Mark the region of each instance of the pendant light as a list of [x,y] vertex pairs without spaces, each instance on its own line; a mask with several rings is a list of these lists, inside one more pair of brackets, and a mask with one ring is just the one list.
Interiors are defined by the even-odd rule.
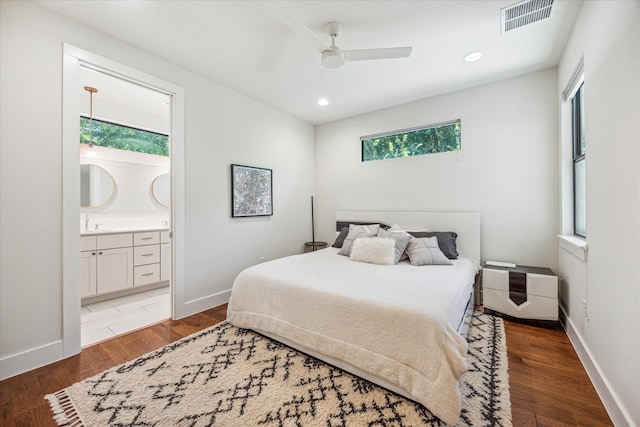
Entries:
[[89,146],[86,152],[87,157],[91,157],[92,158],[96,157],[96,153],[94,147],[92,135],[93,123],[93,94],[99,92],[95,87],[85,86],[84,89],[89,92],[90,96],[90,137]]

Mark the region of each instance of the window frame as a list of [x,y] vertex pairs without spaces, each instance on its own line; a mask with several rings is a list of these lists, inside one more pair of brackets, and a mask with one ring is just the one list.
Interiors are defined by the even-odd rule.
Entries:
[[573,182],[573,192],[572,196],[573,202],[573,234],[586,239],[587,231],[585,221],[584,228],[584,232],[577,227],[578,221],[578,212],[584,212],[586,217],[586,199],[583,206],[578,206],[577,193],[578,195],[578,185],[583,184],[586,189],[586,176],[584,183],[578,182],[576,170],[581,163],[586,171],[586,142],[583,147],[584,131],[583,125],[584,121],[584,82],[582,78],[577,85],[575,91],[570,99],[571,103],[572,131],[572,160]]
[[[84,118],[84,120],[93,122],[93,126],[96,126],[96,122],[102,123],[104,124],[146,133],[154,135],[166,137],[167,139],[167,155],[163,154],[149,153],[145,151],[132,150],[124,148],[117,148],[106,145],[102,145],[94,139],[92,142],[95,146],[118,149],[139,153],[162,156],[166,157],[170,156],[171,143],[169,134],[141,128],[111,121],[102,119],[92,118],[81,113],[80,118],[80,124]],[[80,144],[88,144],[89,142],[82,140],[82,132],[80,132]]]
[[[381,133],[362,136],[360,138],[360,160],[362,163],[371,161],[393,159],[421,156],[423,155],[452,152],[461,150],[461,131],[462,129],[461,120],[460,118],[438,123],[415,127],[385,132]],[[441,128],[454,125],[458,125],[457,145],[457,149],[453,150],[447,150],[414,154],[377,158],[365,159],[365,141],[380,138],[399,136],[421,131]]]

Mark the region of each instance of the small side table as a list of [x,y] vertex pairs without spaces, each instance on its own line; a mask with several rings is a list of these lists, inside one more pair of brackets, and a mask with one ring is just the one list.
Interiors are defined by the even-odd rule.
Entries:
[[327,242],[319,241],[311,241],[309,242],[305,242],[305,244],[304,253],[305,253],[318,250],[327,247]]
[[524,266],[518,266],[514,268],[504,268],[489,266],[485,264],[482,272],[483,294],[483,302],[484,308],[520,319],[554,322],[558,320],[558,277],[548,268]]

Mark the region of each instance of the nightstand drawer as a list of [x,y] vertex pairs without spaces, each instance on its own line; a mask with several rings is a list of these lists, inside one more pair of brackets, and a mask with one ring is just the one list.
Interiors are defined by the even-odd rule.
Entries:
[[557,299],[532,295],[526,295],[527,300],[518,306],[512,299],[513,296],[508,292],[485,288],[483,292],[484,307],[507,315],[523,319],[552,320],[554,321],[558,319],[558,303]]
[[558,281],[557,276],[542,275],[529,273],[527,276],[527,291],[529,294],[552,298],[557,298],[558,292]]

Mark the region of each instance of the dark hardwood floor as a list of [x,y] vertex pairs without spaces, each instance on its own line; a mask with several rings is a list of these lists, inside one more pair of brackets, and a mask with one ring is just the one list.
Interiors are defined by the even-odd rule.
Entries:
[[[602,404],[599,399],[565,333],[560,327],[553,329],[541,328],[505,321],[506,328],[513,421],[513,426],[601,426],[612,425]],[[177,321],[170,320],[84,349],[80,354],[0,382],[0,425],[6,427],[55,426],[51,412],[44,396],[117,365],[222,321],[226,318],[226,304]]]

